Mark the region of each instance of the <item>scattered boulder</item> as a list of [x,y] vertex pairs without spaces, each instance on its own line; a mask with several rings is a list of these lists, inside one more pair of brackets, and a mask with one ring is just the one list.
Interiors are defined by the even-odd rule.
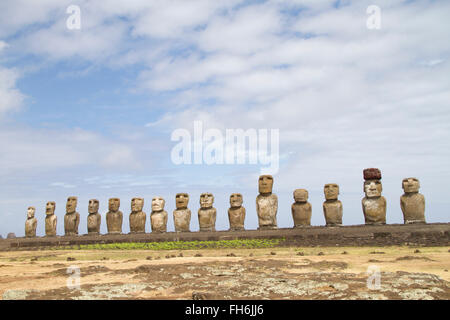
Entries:
[[7,234],[7,239],[12,239],[16,238],[16,237],[15,233],[12,232]]
[[348,254],[348,252],[344,251],[340,254]]
[[297,252],[297,255],[300,256],[304,256],[304,253],[302,252]]
[[146,259],[147,260],[152,260],[152,257],[151,256],[147,256]]
[[195,254],[195,257],[202,257],[203,255],[199,253]]
[[230,253],[225,256],[231,257],[235,257],[237,256],[233,253]]
[[421,251],[417,249],[413,252],[416,253],[420,253]]
[[73,257],[67,257],[67,261],[75,261],[77,260]]
[[323,252],[319,252],[318,255],[319,256],[323,256],[325,254]]
[[249,257],[253,257],[253,253],[251,253],[250,252]]
[[178,256],[179,257],[183,257],[183,253],[181,251]]
[[270,252],[271,255],[276,255],[276,252],[272,252],[274,251]]

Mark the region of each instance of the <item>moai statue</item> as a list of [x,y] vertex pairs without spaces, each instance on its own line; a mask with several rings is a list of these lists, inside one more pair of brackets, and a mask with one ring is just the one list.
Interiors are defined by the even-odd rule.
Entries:
[[110,198],[109,201],[109,210],[106,215],[108,234],[121,234],[122,232],[123,214],[120,210],[119,212],[120,204],[120,199],[118,198]]
[[187,208],[189,200],[189,195],[186,193],[177,193],[176,196],[176,210],[173,211],[174,224],[176,232],[190,232],[191,211]]
[[146,215],[146,213],[142,211],[143,209],[144,203],[144,199],[142,198],[133,198],[131,202],[131,209],[132,211],[129,216],[130,232],[131,233],[145,233]]
[[77,202],[77,197],[72,196],[67,199],[66,210],[66,214],[64,217],[64,223],[65,235],[67,236],[74,235],[78,235],[78,228],[80,220],[80,216],[78,212],[76,212]]
[[167,231],[167,228],[168,214],[164,209],[165,204],[165,200],[161,197],[154,197],[152,200],[152,211],[150,216],[151,220],[151,226],[152,232],[159,233],[163,233]]
[[200,231],[215,231],[216,215],[216,208],[213,207],[214,198],[213,194],[209,193],[202,193],[200,196],[200,208],[198,211],[198,215]]
[[48,236],[56,236],[57,216],[56,218],[55,211],[56,204],[52,201],[49,202],[47,202],[46,207],[45,229],[45,235]]
[[277,229],[277,218],[276,218],[278,206],[278,199],[276,195],[272,194],[273,182],[273,177],[270,175],[263,175],[259,177],[259,194],[256,199],[256,208],[258,216],[259,224],[259,229]]
[[246,211],[244,207],[242,206],[243,202],[243,199],[242,194],[238,193],[233,193],[230,197],[230,207],[228,210],[228,214],[230,226],[230,231],[237,231],[244,230],[244,223]]
[[329,183],[331,184],[325,184],[324,188],[324,192],[326,201],[323,204],[323,210],[326,222],[326,226],[342,226],[343,209],[342,202],[338,200],[339,190],[339,184]]
[[292,204],[291,209],[294,222],[294,228],[309,226],[311,225],[312,208],[310,203],[308,201],[308,191],[305,189],[296,189],[293,194],[295,201],[296,202]]
[[403,213],[404,221],[405,224],[420,223],[426,223],[424,214],[425,208],[425,199],[423,195],[419,193],[420,183],[417,178],[406,178],[402,180],[402,185],[404,192],[400,199],[401,208]]
[[87,222],[88,234],[91,235],[97,235],[100,233],[101,219],[101,215],[98,213],[99,209],[99,200],[95,199],[91,199],[90,201],[89,199],[88,212]]
[[363,175],[365,180],[364,184],[364,188],[365,196],[362,200],[362,204],[365,221],[366,225],[371,225],[386,224],[386,199],[381,195],[382,191],[381,177],[381,173],[379,169],[375,168],[370,168],[363,171]]
[[28,237],[36,237],[37,220],[35,217],[35,207],[31,206],[29,206],[27,212],[27,219],[25,225],[25,236]]

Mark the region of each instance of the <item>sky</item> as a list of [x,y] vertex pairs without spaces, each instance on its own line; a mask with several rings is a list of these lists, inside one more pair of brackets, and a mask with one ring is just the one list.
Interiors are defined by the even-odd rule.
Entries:
[[[218,230],[228,230],[229,195],[242,192],[247,213],[244,227],[255,230],[258,226],[255,201],[258,191],[258,176],[264,171],[263,164],[175,164],[170,154],[177,144],[171,137],[176,129],[185,129],[193,134],[194,121],[202,122],[204,130],[211,129],[223,134],[230,129],[279,130],[279,169],[274,174],[273,192],[279,197],[278,227],[293,227],[291,208],[295,188],[306,188],[309,192],[313,225],[325,225],[322,208],[324,183],[339,183],[344,225],[362,224],[363,168],[377,167],[382,171],[383,194],[387,201],[387,223],[403,223],[400,201],[402,178],[417,177],[426,200],[425,216],[428,222],[448,222],[450,201],[450,40],[450,2],[445,0],[413,1],[385,0],[356,1],[300,0],[283,1],[135,0],[124,1],[6,0],[0,3],[0,234],[4,237],[10,232],[23,237],[28,206],[36,206],[37,236],[44,235],[45,203],[56,200],[57,232],[62,236],[66,199],[77,195],[81,220],[79,232],[85,235],[89,199],[100,199],[101,232],[106,233],[105,215],[108,210],[108,198],[119,196],[124,217],[123,232],[127,234],[131,199],[136,196],[145,198],[144,212],[150,214],[152,196],[164,196],[169,217],[168,231],[172,231],[176,192],[189,192],[192,215],[191,230],[198,231],[197,211],[201,192],[214,193]],[[379,7],[379,28],[369,28],[367,22],[373,15],[366,10],[372,5]],[[80,9],[79,29],[70,28],[74,12],[68,9],[72,4]],[[148,216],[146,230],[151,231]],[[249,148],[248,154],[259,151]]]

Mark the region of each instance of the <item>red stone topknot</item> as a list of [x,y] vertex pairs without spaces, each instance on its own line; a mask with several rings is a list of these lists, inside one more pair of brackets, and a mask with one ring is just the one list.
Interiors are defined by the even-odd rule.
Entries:
[[363,172],[364,180],[371,180],[375,179],[376,180],[380,180],[381,178],[381,171],[377,168],[367,168],[369,169],[364,169]]

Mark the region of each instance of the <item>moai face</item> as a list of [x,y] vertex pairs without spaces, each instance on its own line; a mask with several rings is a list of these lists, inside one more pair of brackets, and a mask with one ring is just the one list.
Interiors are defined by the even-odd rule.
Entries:
[[305,189],[296,189],[294,192],[294,198],[296,202],[299,202],[303,203],[307,202],[308,198],[308,191]]
[[119,210],[120,206],[120,199],[118,198],[110,198],[109,201],[109,211],[113,212],[117,212]]
[[270,175],[263,175],[259,177],[259,193],[263,194],[272,193],[273,181],[273,177]]
[[402,182],[402,187],[405,193],[417,193],[419,192],[420,184],[419,180],[416,178],[404,178]]
[[176,208],[179,209],[186,209],[188,205],[189,199],[189,195],[186,193],[179,193],[177,194],[176,195]]
[[237,208],[242,206],[243,202],[243,198],[241,194],[239,193],[233,193],[230,197],[230,203],[231,207]]
[[31,206],[29,208],[28,206],[27,214],[27,218],[30,219],[34,218],[35,214],[35,207]]
[[329,184],[325,184],[324,188],[324,192],[326,200],[336,200],[338,199],[339,191],[339,187],[337,184],[331,183]]
[[201,208],[209,208],[213,206],[214,198],[214,196],[210,193],[202,193],[200,196],[200,202]]
[[54,214],[55,210],[55,206],[56,206],[55,202],[51,201],[49,202],[47,202],[46,207],[46,215],[50,215]]
[[367,198],[371,198],[380,197],[382,192],[382,185],[380,180],[366,180],[364,183],[364,191]]
[[74,213],[76,211],[77,203],[77,197],[70,197],[67,199],[66,208],[66,212],[69,213]]
[[142,198],[133,198],[131,202],[131,208],[132,212],[141,212],[143,209],[144,203],[144,199]]
[[88,210],[89,214],[94,214],[98,212],[99,208],[99,200],[95,199],[90,199],[92,200],[89,200]]
[[164,209],[165,204],[165,200],[161,197],[154,197],[152,200],[152,211],[155,212],[163,211]]

